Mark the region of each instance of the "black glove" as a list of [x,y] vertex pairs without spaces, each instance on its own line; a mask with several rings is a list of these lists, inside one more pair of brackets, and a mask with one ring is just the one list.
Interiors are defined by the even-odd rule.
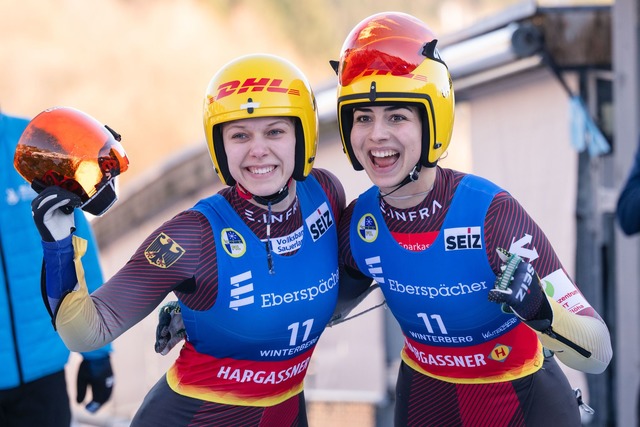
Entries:
[[56,186],[49,186],[40,192],[33,200],[31,204],[33,217],[36,226],[43,240],[49,242],[59,241],[64,239],[70,235],[75,229],[73,210],[81,205],[81,201],[80,197],[73,193]]
[[84,359],[80,365],[77,378],[77,402],[82,403],[85,399],[88,386],[91,386],[92,394],[92,399],[85,407],[87,411],[94,413],[106,402],[108,401],[112,393],[114,380],[112,369],[109,356],[97,359]]
[[159,315],[158,324],[156,330],[155,352],[165,356],[173,347],[186,337],[186,331],[184,326],[180,307],[177,301],[171,301],[162,306],[159,311]]
[[498,249],[500,256],[505,263],[501,268],[502,272],[497,278],[493,289],[489,291],[488,300],[502,304],[503,311],[512,312],[534,329],[541,331],[548,329],[551,325],[553,316],[551,308],[537,275],[532,265],[515,254],[511,254],[502,249]]

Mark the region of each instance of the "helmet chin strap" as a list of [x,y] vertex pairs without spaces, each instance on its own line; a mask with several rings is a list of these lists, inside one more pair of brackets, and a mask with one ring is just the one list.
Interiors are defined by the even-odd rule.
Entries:
[[385,197],[390,195],[402,188],[409,183],[414,182],[418,180],[419,176],[422,166],[420,163],[417,163],[407,176],[399,183],[395,189],[388,193],[384,194],[380,193],[380,197],[384,198]]
[[289,187],[293,179],[292,177],[287,181],[286,185],[277,192],[268,196],[261,196],[253,195],[243,187],[240,183],[236,183],[236,190],[241,198],[248,200],[252,199],[259,204],[266,206],[268,210],[266,228],[266,240],[265,245],[268,270],[269,274],[275,274],[271,245],[271,231],[272,209],[272,205],[276,204],[284,200],[289,194]]
[[259,204],[266,206],[273,205],[278,203],[284,200],[289,194],[289,187],[291,183],[292,179],[291,177],[287,182],[285,186],[283,187],[277,192],[267,196],[258,196],[251,193],[247,190],[239,183],[236,184],[236,189],[238,193],[243,199],[248,200],[252,199]]

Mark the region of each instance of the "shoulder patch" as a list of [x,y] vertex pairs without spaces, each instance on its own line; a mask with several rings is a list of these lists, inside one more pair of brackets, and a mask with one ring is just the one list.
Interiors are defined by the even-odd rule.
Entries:
[[374,216],[370,213],[366,213],[366,214],[362,216],[358,222],[357,228],[359,237],[366,242],[370,243],[376,240],[378,235],[378,226]]
[[176,262],[186,251],[170,237],[164,233],[160,233],[146,249],[144,254],[149,263],[161,268],[168,268]]
[[221,242],[224,249],[226,253],[232,257],[237,258],[242,256],[246,251],[246,243],[242,235],[235,230],[231,228],[224,228],[221,232]]

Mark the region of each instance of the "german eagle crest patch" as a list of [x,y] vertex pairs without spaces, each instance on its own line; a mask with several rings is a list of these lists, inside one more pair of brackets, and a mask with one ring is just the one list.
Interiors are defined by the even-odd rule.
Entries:
[[186,251],[170,237],[164,233],[160,233],[146,249],[144,254],[149,263],[161,268],[168,268],[176,262]]

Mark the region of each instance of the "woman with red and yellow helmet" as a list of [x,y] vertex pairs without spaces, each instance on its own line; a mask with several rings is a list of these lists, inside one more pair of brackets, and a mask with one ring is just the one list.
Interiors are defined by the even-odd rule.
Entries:
[[[344,42],[339,61],[332,63],[339,79],[337,103],[339,124],[344,149],[355,170],[365,170],[374,185],[346,208],[339,229],[340,263],[346,270],[366,275],[377,281],[405,337],[396,389],[395,426],[580,425],[579,404],[568,382],[552,356],[553,350],[566,365],[590,373],[602,373],[611,359],[611,344],[607,327],[568,276],[543,231],[509,193],[485,179],[437,165],[450,144],[454,117],[454,91],[448,68],[436,50],[437,41],[432,31],[416,17],[394,11],[370,16],[355,26]],[[523,236],[529,236],[532,250],[520,251],[510,243]],[[540,283],[556,292],[547,297]]]
[[[103,285],[99,292],[88,296],[83,286],[76,288],[74,279],[82,274],[47,276],[47,286],[68,289],[54,311],[54,321],[66,345],[73,349],[90,349],[109,342],[152,312],[173,291],[179,302],[171,307],[182,314],[186,339],[175,362],[146,397],[132,422],[131,426],[190,425],[307,426],[303,383],[312,353],[336,305],[338,288],[337,245],[337,221],[345,203],[344,190],[333,175],[324,170],[312,169],[316,151],[318,124],[314,95],[304,74],[290,62],[272,55],[257,54],[241,57],[223,66],[210,81],[204,98],[203,119],[205,135],[215,170],[226,187],[169,220],[148,236],[125,266]],[[68,247],[73,243],[77,259],[82,251],[75,239],[44,248],[47,271],[67,268],[74,263]],[[33,210],[40,209],[37,200]]]

